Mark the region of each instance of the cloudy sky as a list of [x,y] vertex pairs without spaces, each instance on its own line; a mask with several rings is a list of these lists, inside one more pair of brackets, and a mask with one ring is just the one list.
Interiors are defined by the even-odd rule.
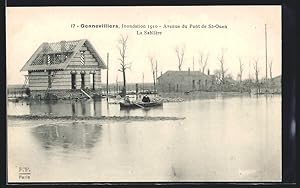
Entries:
[[[239,58],[241,58],[244,65],[244,78],[248,78],[249,71],[254,78],[253,59],[259,59],[260,77],[265,76],[265,24],[267,24],[268,42],[268,59],[273,62],[273,76],[281,75],[281,6],[185,6],[183,7],[47,7],[39,8],[21,7],[7,8],[6,24],[7,38],[7,84],[23,84],[25,72],[19,72],[22,67],[42,42],[57,42],[63,40],[89,39],[102,58],[106,61],[106,53],[110,53],[109,70],[109,82],[122,81],[122,74],[117,71],[119,67],[117,46],[120,35],[128,35],[128,60],[133,64],[127,75],[127,80],[132,83],[141,82],[144,72],[145,82],[152,82],[151,67],[148,56],[154,56],[158,62],[158,73],[169,70],[178,70],[175,46],[185,46],[185,54],[182,70],[193,69],[193,56],[195,71],[199,69],[198,61],[200,52],[209,53],[207,68],[212,72],[219,67],[218,58],[221,54],[222,49],[225,49],[224,57],[226,69],[236,79],[239,69]],[[189,27],[185,29],[152,29],[163,33],[160,35],[136,35],[137,31],[142,31],[151,29],[128,29],[72,28],[71,24],[122,24],[165,25],[181,25],[185,24]],[[208,24],[225,26],[228,28],[208,28]],[[207,26],[207,28],[189,28],[190,24]],[[103,75],[102,81],[105,82],[106,71],[102,71]]]

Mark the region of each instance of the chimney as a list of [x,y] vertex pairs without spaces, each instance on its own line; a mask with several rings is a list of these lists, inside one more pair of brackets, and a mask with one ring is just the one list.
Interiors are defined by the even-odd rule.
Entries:
[[44,42],[43,45],[43,53],[47,53],[49,48],[49,43],[48,42]]
[[48,52],[49,47],[49,43],[45,42],[44,41],[43,46],[42,53],[44,53],[43,58],[43,64],[47,64],[48,60],[47,52]]
[[64,40],[62,41],[60,41],[61,52],[67,51],[66,50],[66,41]]

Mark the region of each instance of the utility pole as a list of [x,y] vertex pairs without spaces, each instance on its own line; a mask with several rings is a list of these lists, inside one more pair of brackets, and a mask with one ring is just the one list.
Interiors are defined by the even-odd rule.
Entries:
[[267,26],[265,23],[265,54],[266,52],[265,56],[266,55],[265,59],[266,63],[266,83],[268,78],[267,73],[267,69],[268,71],[267,66]]
[[193,57],[193,72],[194,70],[194,55]]
[[156,92],[157,78],[158,68],[157,61],[156,59],[155,73],[155,85],[154,92]]
[[116,93],[118,96],[119,91],[118,86],[118,74],[116,77]]
[[144,91],[144,73],[142,73],[142,77],[143,85],[143,93]]
[[107,76],[106,89],[106,96],[108,102],[108,81],[109,67],[109,53],[107,53]]

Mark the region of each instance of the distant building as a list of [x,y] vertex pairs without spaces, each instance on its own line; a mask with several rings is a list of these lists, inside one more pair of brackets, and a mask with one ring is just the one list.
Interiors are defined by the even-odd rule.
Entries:
[[282,76],[280,75],[270,79],[269,78],[267,82],[264,81],[266,80],[261,80],[258,84],[254,83],[252,84],[251,89],[251,93],[260,93],[262,94],[267,93],[280,94],[282,91]]
[[177,92],[196,91],[205,91],[210,90],[211,86],[214,85],[215,79],[213,75],[207,75],[200,71],[193,71],[187,70],[189,71],[168,71],[163,74],[159,77],[158,76],[157,87],[158,92]]
[[42,43],[23,67],[20,71],[27,71],[28,73],[25,78],[28,82],[28,86],[31,91],[46,91],[50,89],[53,90],[72,90],[89,88],[93,90],[101,88],[101,69],[105,69],[106,67],[105,63],[88,40],[82,39],[83,40],[67,41],[63,41],[52,43]]
[[282,76],[280,75],[278,76],[277,76],[268,81],[267,90],[267,92],[276,93],[281,93],[282,91]]
[[271,81],[271,87],[272,85],[274,90],[278,90],[278,92],[281,92],[282,86],[282,76],[281,75],[274,77]]

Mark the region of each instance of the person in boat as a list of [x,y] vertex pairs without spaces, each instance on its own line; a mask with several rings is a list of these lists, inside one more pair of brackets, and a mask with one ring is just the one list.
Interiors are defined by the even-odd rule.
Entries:
[[124,101],[126,103],[130,103],[129,97],[127,96],[125,96]]
[[143,97],[142,102],[150,102],[150,98],[146,95],[144,96]]

